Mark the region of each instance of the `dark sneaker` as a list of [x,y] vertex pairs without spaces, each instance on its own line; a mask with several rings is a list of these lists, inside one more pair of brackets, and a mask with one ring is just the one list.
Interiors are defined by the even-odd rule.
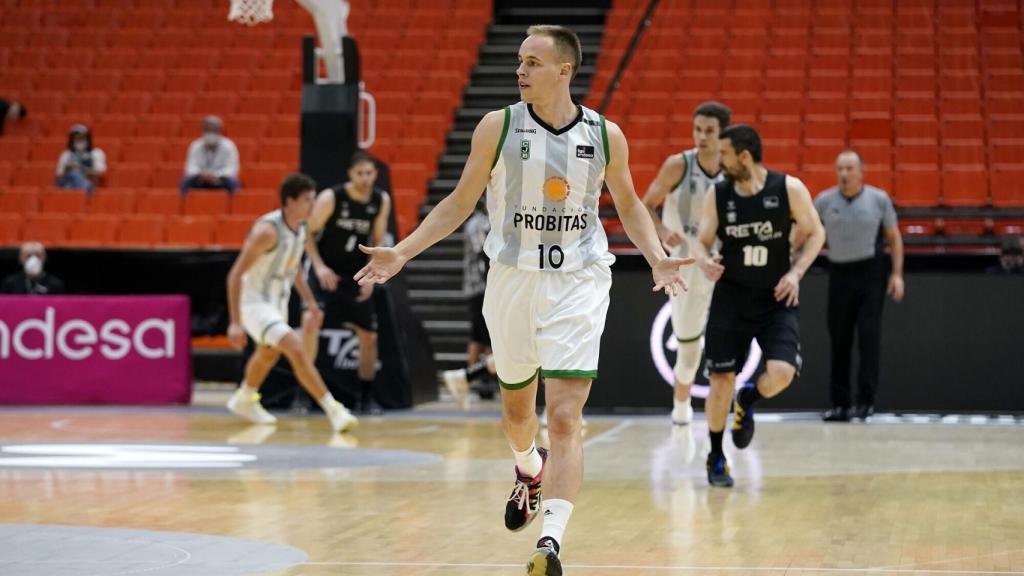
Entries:
[[527,565],[527,574],[530,576],[562,576],[563,572],[558,554],[558,545],[553,538],[548,537],[540,539],[537,544],[537,548],[531,557]]
[[733,487],[734,481],[730,474],[730,467],[724,455],[709,454],[706,466],[709,485],[716,487]]
[[517,478],[515,486],[506,504],[505,517],[505,526],[509,531],[517,532],[527,527],[533,520],[540,508],[542,491],[541,486],[542,476],[548,453],[544,448],[536,448],[542,460],[541,472],[531,478],[520,473],[517,466],[516,471]]
[[822,420],[826,422],[849,422],[851,418],[849,409],[841,406],[836,406],[826,411],[822,416]]
[[854,417],[858,419],[866,421],[869,418],[874,415],[874,406],[869,404],[864,404],[856,407]]
[[741,394],[738,393],[734,402],[734,419],[732,429],[732,437],[734,446],[740,449],[746,448],[751,442],[755,432],[754,414],[752,406],[744,406],[740,400]]

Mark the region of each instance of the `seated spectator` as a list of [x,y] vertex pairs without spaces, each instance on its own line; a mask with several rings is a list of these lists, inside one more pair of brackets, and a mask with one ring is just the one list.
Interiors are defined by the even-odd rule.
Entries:
[[94,191],[99,179],[106,171],[105,155],[102,150],[93,146],[91,132],[85,125],[78,124],[71,126],[66,150],[62,152],[59,158],[56,174],[57,178],[56,183],[58,187],[84,190],[90,194]]
[[218,116],[208,116],[203,121],[202,126],[203,132],[202,137],[194,141],[189,147],[184,178],[181,183],[182,195],[192,188],[209,189],[224,189],[233,194],[240,186],[238,179],[239,165],[239,155],[236,144],[223,135],[223,123]]
[[15,122],[24,118],[27,114],[27,110],[21,102],[10,100],[0,98],[0,135],[3,135],[5,121]]
[[986,270],[989,274],[1013,275],[1020,274],[1024,274],[1024,246],[1021,239],[1016,238],[1012,238],[1004,241],[1001,252],[999,264],[991,267]]
[[63,294],[65,290],[64,283],[57,277],[46,273],[43,268],[46,260],[46,252],[44,246],[38,242],[27,242],[20,247],[19,260],[23,267],[23,271],[12,274],[6,277],[0,285],[0,293],[22,295],[44,295]]

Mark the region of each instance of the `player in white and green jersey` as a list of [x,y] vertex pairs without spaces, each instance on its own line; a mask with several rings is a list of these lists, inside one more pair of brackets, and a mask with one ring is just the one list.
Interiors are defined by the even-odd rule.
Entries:
[[[525,528],[541,510],[541,477],[545,479],[544,524],[541,538],[527,566],[528,574],[549,576],[562,573],[557,553],[583,477],[581,427],[582,411],[597,372],[599,344],[608,306],[612,260],[598,215],[598,198],[606,182],[626,231],[651,265],[655,289],[674,294],[685,287],[679,268],[694,261],[666,256],[648,211],[636,196],[628,167],[628,147],[621,129],[598,114],[571,101],[569,86],[580,65],[582,51],[577,34],[562,26],[533,26],[520,48],[517,73],[522,102],[485,115],[474,132],[469,159],[456,189],[437,205],[410,236],[394,247],[360,248],[373,258],[355,277],[361,284],[386,282],[410,259],[454,231],[469,216],[485,187],[491,227],[484,249],[492,261],[485,294],[484,309],[503,397],[503,427],[516,459],[516,484],[505,510],[506,528],[515,531]],[[545,376],[551,456],[535,446],[537,376]]]
[[282,353],[287,358],[298,381],[322,407],[335,431],[344,432],[356,426],[358,420],[331,395],[313,364],[313,354],[304,347],[303,339],[288,324],[288,304],[293,286],[298,290],[308,308],[303,316],[302,329],[305,334],[318,332],[323,316],[304,277],[300,266],[306,237],[306,222],[311,213],[317,184],[304,174],[292,174],[285,178],[280,187],[281,208],[257,219],[229,273],[227,284],[230,321],[228,336],[232,346],[239,350],[246,346],[246,332],[253,340],[257,347],[247,362],[243,381],[226,405],[230,411],[256,424],[273,425],[277,419],[262,407],[258,390]]
[[[721,168],[719,133],[730,125],[731,110],[719,102],[706,102],[699,105],[693,112],[693,132],[694,148],[667,157],[645,195],[643,201],[650,211],[660,238],[673,256],[682,257],[691,255],[688,244],[696,240],[705,194],[710,187],[724,179]],[[672,327],[678,346],[674,370],[674,406],[671,418],[674,425],[681,426],[689,425],[693,413],[690,401],[690,391],[700,365],[702,351],[701,345],[714,286],[696,267],[684,268],[684,276],[689,288],[688,292],[670,298]],[[660,219],[655,209],[665,201]]]

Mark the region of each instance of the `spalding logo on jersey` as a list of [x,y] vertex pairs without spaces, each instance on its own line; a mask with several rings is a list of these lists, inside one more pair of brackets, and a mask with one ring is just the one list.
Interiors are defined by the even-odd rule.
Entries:
[[561,203],[567,198],[571,190],[569,183],[564,177],[558,176],[551,176],[544,181],[543,188],[543,193],[546,200],[555,203]]

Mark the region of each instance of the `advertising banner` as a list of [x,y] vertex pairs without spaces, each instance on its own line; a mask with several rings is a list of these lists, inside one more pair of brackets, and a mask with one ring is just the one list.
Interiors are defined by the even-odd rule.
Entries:
[[0,404],[187,404],[191,397],[190,305],[186,296],[127,297],[56,296],[1,296],[0,301]]

